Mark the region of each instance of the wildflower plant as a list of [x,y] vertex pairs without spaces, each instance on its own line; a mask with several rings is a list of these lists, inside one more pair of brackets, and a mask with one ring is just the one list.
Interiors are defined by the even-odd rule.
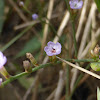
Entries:
[[[100,79],[100,76],[97,74],[86,69],[82,66],[83,67],[80,67],[83,63],[82,64],[78,62],[87,62],[91,68],[95,71],[100,71],[100,48],[98,45],[92,50],[91,51],[91,59],[80,59],[81,57],[79,56],[82,56],[78,54],[78,48],[77,44],[78,40],[76,38],[76,30],[77,24],[75,27],[75,22],[73,18],[74,14],[72,9],[71,11],[70,8],[73,9],[81,9],[83,5],[83,1],[81,0],[66,0],[67,6],[68,6],[68,10],[63,20],[56,36],[60,38],[59,34],[60,32],[60,36],[61,35],[66,25],[65,23],[67,23],[66,19],[70,19],[71,20],[72,28],[72,34],[70,35],[74,36],[71,38],[73,38],[71,42],[73,41],[73,43],[66,43],[68,48],[62,46],[66,45],[60,45],[63,44],[59,42],[58,43],[59,39],[57,39],[55,43],[51,41],[48,42],[47,41],[48,37],[47,39],[46,37],[44,44],[41,45],[41,42],[40,44],[42,47],[41,51],[39,46],[39,49],[35,49],[38,50],[34,52],[36,52],[40,50],[43,55],[45,50],[46,58],[44,54],[39,61],[40,63],[43,59],[42,58],[44,58],[44,61],[42,63],[38,64],[38,63],[34,56],[30,53],[32,51],[30,50],[27,54],[25,50],[27,60],[24,60],[23,63],[24,72],[22,72],[16,75],[12,76],[8,73],[4,66],[6,64],[7,60],[6,56],[0,51],[0,73],[7,79],[3,82],[2,83],[2,78],[0,78],[0,87],[4,86],[13,81],[25,75],[29,75],[33,72],[37,71],[40,69],[50,66],[56,65],[62,63],[62,66],[66,67],[66,63],[68,65],[66,69],[64,68],[60,68],[63,69],[64,75],[66,75],[67,75],[66,80],[68,81],[65,82],[65,78],[65,76],[63,80],[62,80],[63,76],[62,78],[63,75],[59,77],[60,83],[60,85],[63,85],[65,86],[65,84],[62,84],[62,82],[66,83],[66,91],[66,95],[65,93],[67,99],[65,100],[71,100],[71,96],[72,96],[77,86],[77,82],[78,84],[79,82],[80,77],[78,77],[78,83],[77,81],[73,83],[74,85],[73,89],[71,91],[69,87],[70,80],[69,82],[70,79],[74,74],[71,76],[70,75],[71,71],[69,69],[70,66],[79,70],[94,77],[98,79]],[[49,19],[48,16],[47,16],[45,24],[46,24],[44,29],[44,37],[49,34],[47,34],[45,34],[45,30],[46,30],[47,33],[50,31],[47,31],[49,29],[49,25],[53,26],[50,22],[50,18],[53,18],[49,15],[52,14],[51,9],[48,11]],[[24,2],[20,2],[20,6],[24,6],[22,7],[30,14],[32,19],[34,20],[38,19],[39,15],[35,13],[33,14],[28,10],[24,4]],[[33,27],[33,22],[30,28],[26,28],[20,35],[13,39],[10,43],[14,42],[26,32],[31,28]],[[37,75],[36,80],[34,79],[36,82],[39,83],[38,78],[40,79],[41,72],[44,70],[40,70],[38,74]],[[30,24],[26,19],[25,16],[23,18],[23,14],[21,15],[22,19],[24,18],[25,22],[28,22],[28,24],[25,24],[25,27],[26,26]],[[38,32],[34,29],[32,29],[32,32],[36,32],[35,36],[36,35],[38,38]],[[38,43],[36,41],[32,41],[32,44],[35,43],[37,47]],[[66,54],[63,54],[62,50],[65,49]],[[27,49],[29,46],[35,48],[33,45],[28,45]],[[49,58],[51,62],[49,62],[48,59],[48,55],[49,57]],[[40,23],[42,22],[42,18],[41,17]],[[40,42],[42,40],[41,36],[40,38]],[[71,45],[71,47],[69,50],[69,46]],[[62,57],[64,57],[68,59],[64,59]],[[43,22],[45,21],[43,17]],[[6,49],[4,47],[4,49],[2,51]],[[56,99],[54,100],[58,100],[60,99]],[[21,26],[22,28],[24,25]],[[50,3],[50,4],[54,5],[51,3]],[[50,7],[54,8],[51,6],[50,6]],[[54,29],[53,29],[54,31],[56,30]],[[66,33],[69,34],[69,33],[70,32]],[[47,42],[47,46],[46,43],[46,41]],[[82,50],[81,54],[83,52]],[[60,54],[61,57],[59,57]],[[98,95],[100,91],[99,90]],[[9,44],[6,46],[7,47]],[[61,54],[62,51],[62,56]],[[42,25],[44,25],[43,23]],[[69,42],[69,40],[67,41]],[[48,63],[46,62],[48,61]],[[59,87],[59,83],[58,86]],[[84,38],[83,39],[84,41]],[[72,56],[69,56],[70,55]],[[66,71],[66,74],[65,73]],[[81,77],[81,74],[80,75]],[[61,87],[63,86],[60,86]]]

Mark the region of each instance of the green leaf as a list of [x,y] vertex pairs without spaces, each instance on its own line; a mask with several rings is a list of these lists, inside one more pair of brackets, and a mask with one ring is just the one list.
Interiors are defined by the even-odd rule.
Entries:
[[100,100],[100,90],[97,86],[97,100]]
[[4,21],[4,1],[6,0],[0,0],[0,34],[1,34]]
[[94,62],[90,64],[91,68],[95,71],[100,71],[100,59],[98,62]]
[[100,13],[100,0],[95,0],[95,2]]
[[27,42],[23,49],[17,54],[15,58],[17,58],[23,56],[28,52],[32,53],[33,52],[40,49],[41,44],[40,43],[38,39],[38,38],[35,37],[33,38]]

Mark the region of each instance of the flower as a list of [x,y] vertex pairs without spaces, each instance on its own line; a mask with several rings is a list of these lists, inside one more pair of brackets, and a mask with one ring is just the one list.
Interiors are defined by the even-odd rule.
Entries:
[[0,69],[4,66],[7,61],[7,59],[0,50]]
[[82,8],[83,2],[82,0],[70,0],[69,3],[70,4],[70,8],[74,9],[78,9]]
[[22,1],[20,1],[19,4],[19,6],[24,6],[24,2]]
[[57,55],[61,53],[61,45],[58,41],[56,44],[50,41],[46,44],[48,45],[44,48],[44,50],[48,56],[50,56]]
[[2,83],[2,78],[0,78],[0,87]]
[[39,17],[38,16],[37,14],[32,14],[32,19],[35,20]]

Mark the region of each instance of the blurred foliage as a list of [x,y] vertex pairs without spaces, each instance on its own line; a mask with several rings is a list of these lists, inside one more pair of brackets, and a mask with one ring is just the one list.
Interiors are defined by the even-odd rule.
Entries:
[[100,0],[95,0],[95,2],[100,13]]
[[4,1],[6,0],[0,0],[0,34],[1,34],[4,21]]
[[29,78],[26,78],[26,76],[24,76],[18,79],[18,80],[21,85],[22,86],[26,89],[28,89],[34,80],[33,77]]
[[38,37],[34,37],[28,41],[25,45],[23,49],[16,55],[16,58],[23,56],[28,52],[33,53],[31,52],[37,51],[40,47],[41,45],[38,39],[36,38]]

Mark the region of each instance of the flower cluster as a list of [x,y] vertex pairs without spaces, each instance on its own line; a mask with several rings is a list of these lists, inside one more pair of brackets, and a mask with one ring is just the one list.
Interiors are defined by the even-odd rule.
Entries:
[[82,0],[70,0],[69,2],[71,10],[72,9],[78,9],[82,8],[83,2]]
[[48,56],[50,56],[57,55],[61,53],[61,45],[58,41],[56,44],[50,41],[46,44],[48,45],[44,48],[44,50]]

